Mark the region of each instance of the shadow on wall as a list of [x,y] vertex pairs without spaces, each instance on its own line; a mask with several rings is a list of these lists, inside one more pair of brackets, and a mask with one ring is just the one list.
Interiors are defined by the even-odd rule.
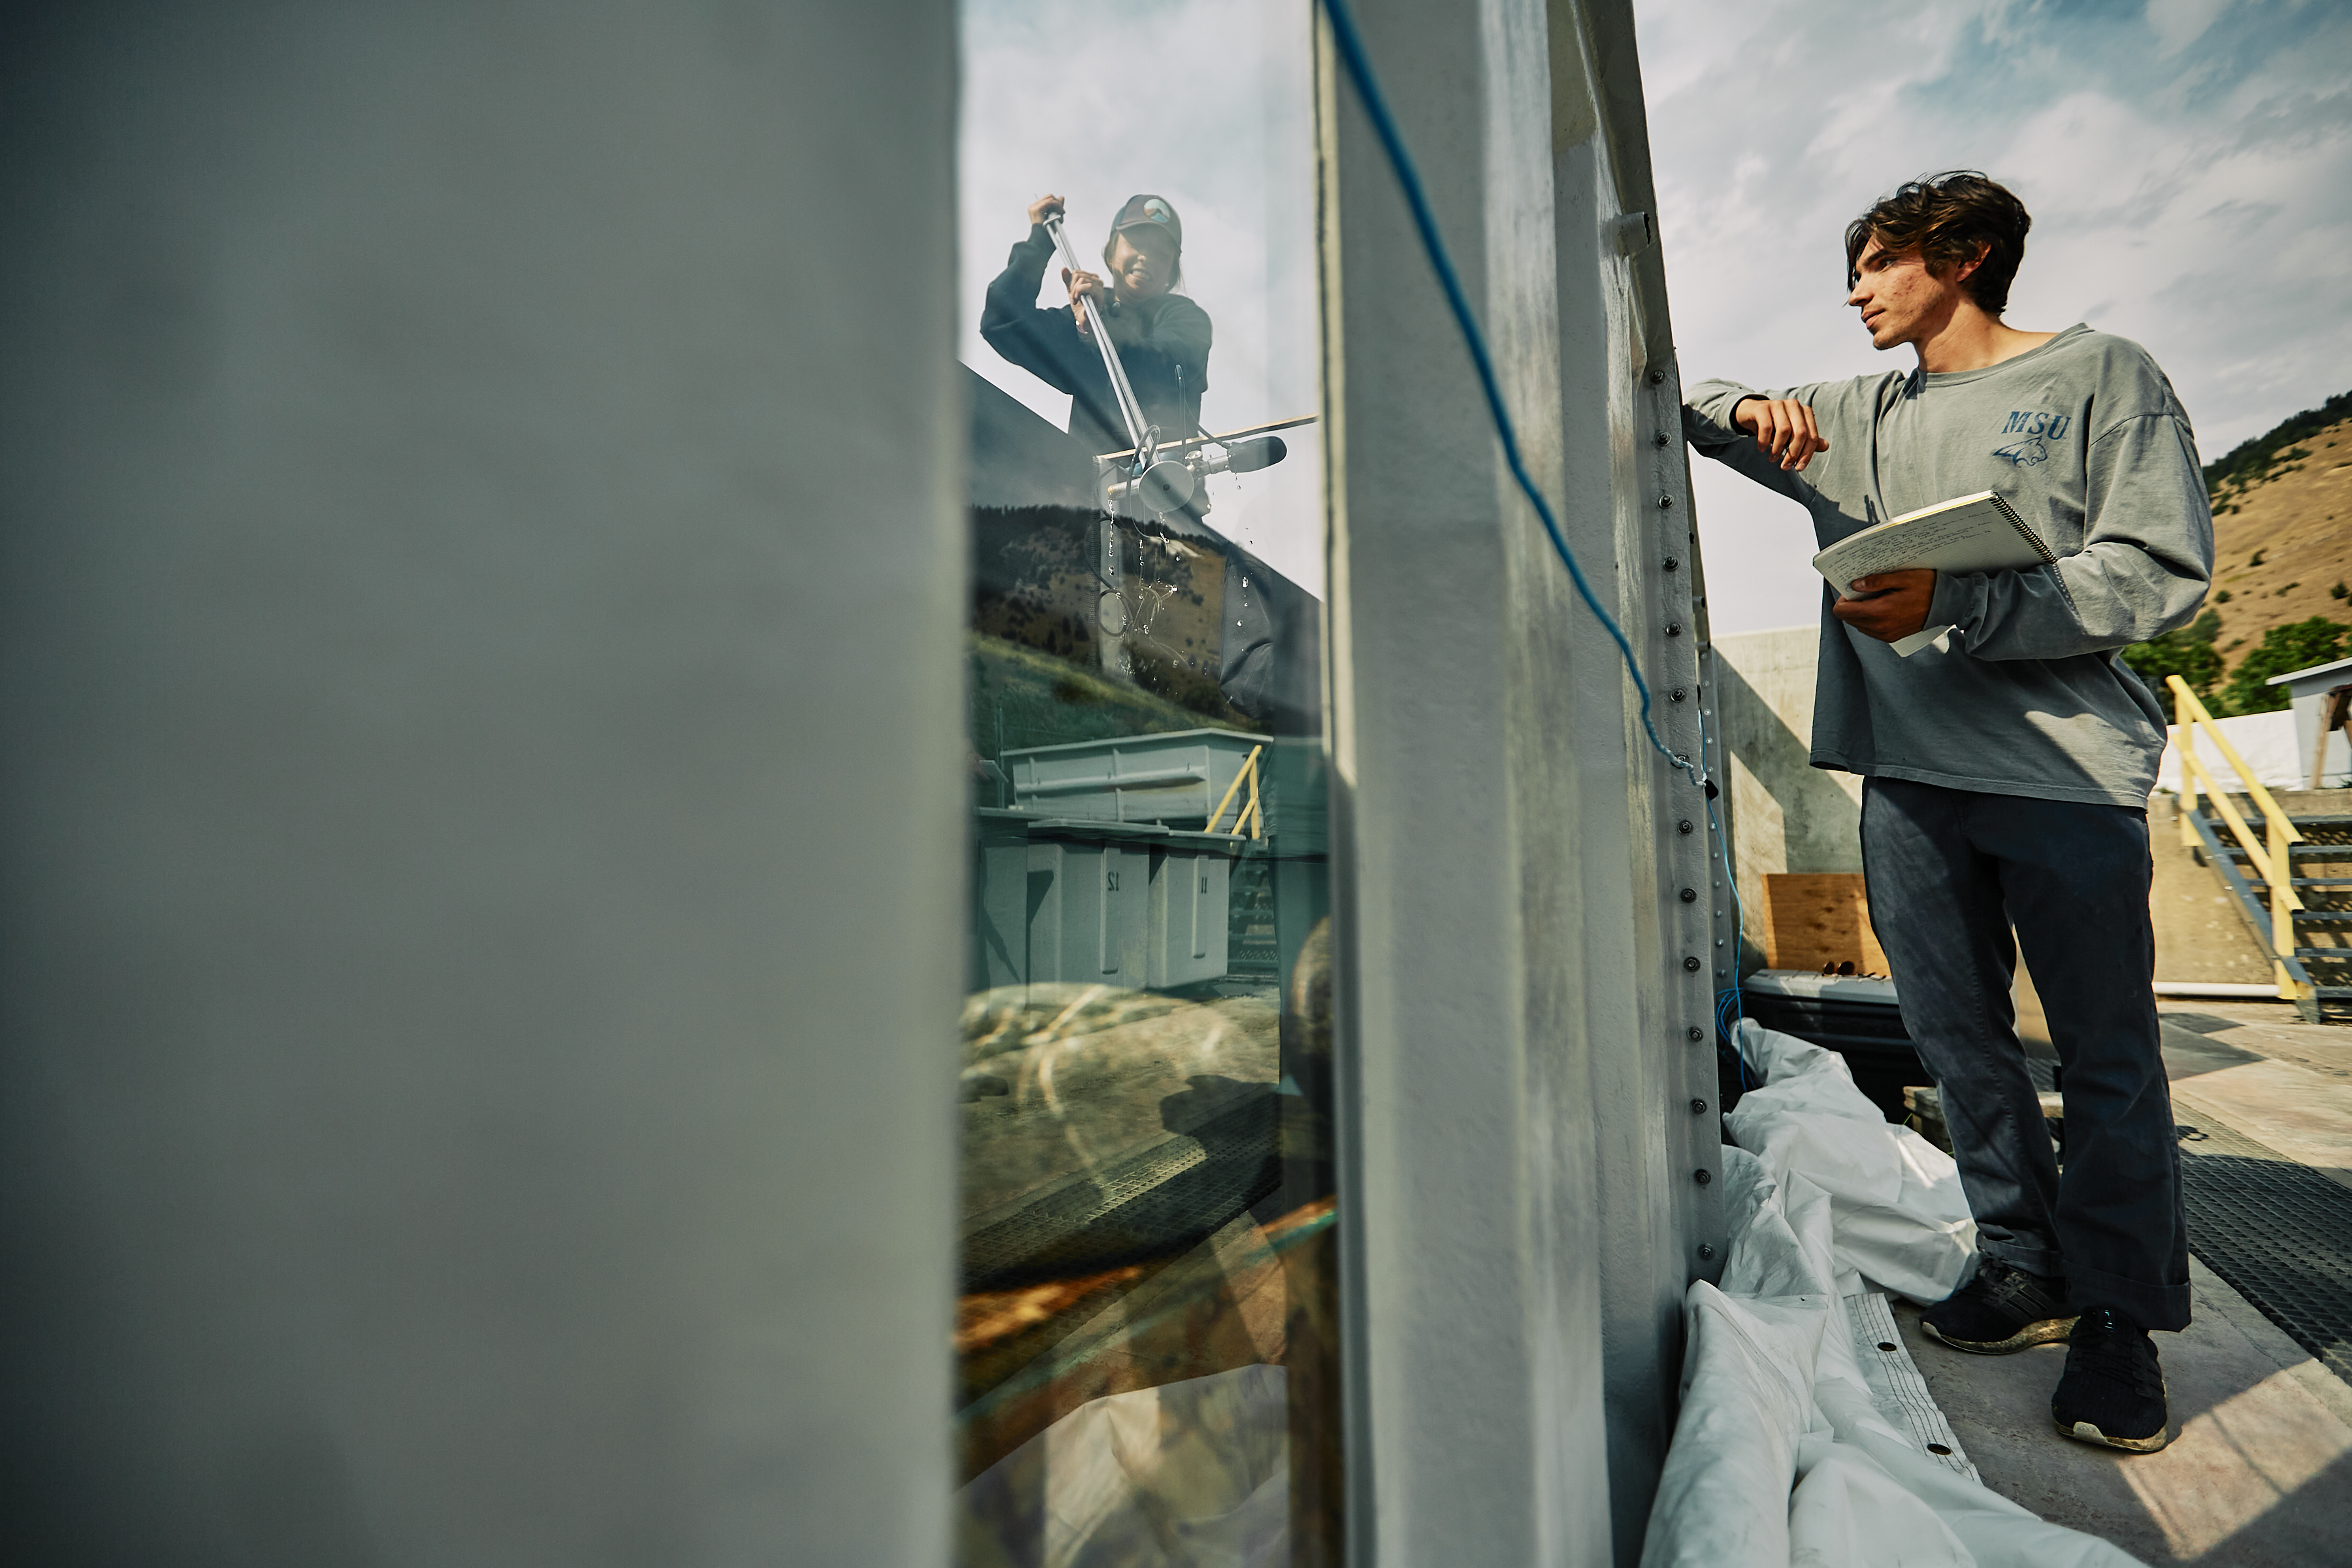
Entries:
[[1859,830],[1861,778],[1815,768],[1809,763],[1819,634],[1811,626],[1716,638],[1718,721],[1730,776],[1728,823],[1743,912],[1742,973],[1763,964],[1762,877],[1778,872],[1855,872],[1861,869]]

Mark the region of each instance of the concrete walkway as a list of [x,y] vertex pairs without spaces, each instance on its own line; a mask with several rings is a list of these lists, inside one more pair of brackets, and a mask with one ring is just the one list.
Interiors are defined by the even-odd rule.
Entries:
[[[2352,1561],[2352,1391],[2199,1261],[2191,1260],[2196,1321],[2184,1333],[2158,1336],[2177,1438],[2159,1454],[2134,1457],[2072,1441],[2057,1433],[2047,1410],[2065,1354],[2054,1345],[2000,1359],[1958,1355],[1919,1332],[1916,1310],[1899,1306],[1896,1314],[1915,1360],[1986,1484],[2046,1518],[2105,1537],[2152,1563],[2200,1563],[2241,1568]],[[2223,1125],[2352,1185],[2352,1028],[2306,1026],[2284,1004],[2165,1003],[2165,1049],[2179,1121]],[[2021,1033],[2039,1026],[2038,1011],[2021,997]]]
[[2352,1393],[2210,1271],[2191,1259],[2197,1320],[2188,1331],[2158,1338],[2178,1437],[2158,1454],[2134,1457],[2074,1441],[2057,1433],[2047,1408],[2063,1364],[2063,1347],[2049,1346],[2007,1357],[1960,1356],[1920,1333],[1916,1308],[1898,1306],[1896,1315],[1914,1359],[1986,1485],[2047,1519],[2105,1538],[2153,1564],[2203,1562],[2253,1568],[2345,1561],[2347,1509],[2352,1509]]
[[2165,1053],[2179,1120],[2194,1123],[2200,1115],[2221,1122],[2287,1156],[2352,1186],[2352,1026],[2304,1025],[2289,1005],[2182,1002],[2164,1005]]

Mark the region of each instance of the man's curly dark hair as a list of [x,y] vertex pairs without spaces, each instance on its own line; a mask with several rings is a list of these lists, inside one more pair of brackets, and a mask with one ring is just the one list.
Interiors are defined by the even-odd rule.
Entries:
[[1853,220],[1845,234],[1849,288],[1856,281],[1858,258],[1874,236],[1889,253],[1918,252],[1933,275],[1942,278],[1982,252],[1983,261],[1961,286],[1986,313],[1998,317],[2005,310],[2011,284],[2020,264],[2032,219],[2021,199],[1978,170],[1953,170],[1907,182]]

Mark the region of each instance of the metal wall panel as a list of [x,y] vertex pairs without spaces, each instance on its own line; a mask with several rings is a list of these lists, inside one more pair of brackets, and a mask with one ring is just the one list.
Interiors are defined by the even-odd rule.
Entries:
[[[1682,1291],[1720,1264],[1713,1192],[1713,923],[1706,791],[1649,746],[1612,640],[1584,606],[1502,463],[1482,397],[1382,153],[1348,85],[1326,85],[1326,279],[1332,397],[1334,824],[1341,902],[1346,1169],[1358,1188],[1349,1215],[1351,1551],[1364,1563],[1632,1561],[1674,1417]],[[1528,463],[1656,696],[1655,723],[1669,751],[1699,758],[1697,565],[1690,539],[1630,11],[1624,5],[1376,1],[1357,15],[1492,351]]]
[[[17,1563],[929,1565],[947,1559],[956,1015],[963,958],[961,398],[955,371],[954,11],[940,0],[815,5],[119,5],[11,6],[0,26],[0,177],[10,232],[0,256],[0,487],[9,612],[0,617],[0,1273],[5,1276],[5,1550]],[[888,237],[889,308],[840,308],[858,233]]]

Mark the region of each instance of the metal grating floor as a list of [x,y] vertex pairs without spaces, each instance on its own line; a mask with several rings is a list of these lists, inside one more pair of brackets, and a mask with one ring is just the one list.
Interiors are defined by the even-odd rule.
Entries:
[[2180,1128],[2184,1194],[2192,1253],[2339,1378],[2352,1383],[2352,1189],[2223,1126]]

